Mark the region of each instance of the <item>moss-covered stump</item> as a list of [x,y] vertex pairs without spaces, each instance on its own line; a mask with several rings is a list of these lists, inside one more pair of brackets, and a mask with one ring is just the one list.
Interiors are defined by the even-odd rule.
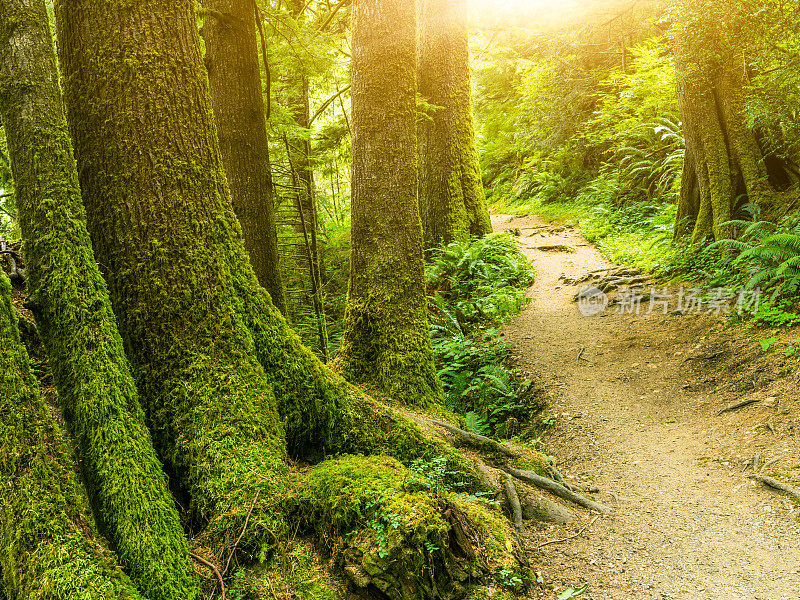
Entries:
[[131,582],[118,567],[114,556],[103,547],[93,530],[93,521],[78,483],[64,440],[49,409],[42,400],[29,366],[28,357],[19,337],[17,320],[10,298],[10,283],[4,273],[0,273],[0,457],[0,565],[5,598],[31,600],[135,600],[141,598]]
[[480,501],[448,494],[438,495],[427,480],[416,475],[392,458],[348,456],[324,462],[313,469],[297,495],[297,509],[303,522],[307,527],[316,529],[354,586],[358,589],[376,591],[394,600],[462,598],[467,594],[469,583],[497,577],[507,577],[506,585],[519,585],[521,590],[528,578],[519,547],[505,519]]

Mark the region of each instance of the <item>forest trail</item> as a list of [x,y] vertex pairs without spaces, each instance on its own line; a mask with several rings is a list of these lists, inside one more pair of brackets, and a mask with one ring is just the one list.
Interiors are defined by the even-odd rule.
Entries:
[[[588,582],[590,590],[582,597],[597,600],[797,600],[800,596],[800,531],[796,507],[782,496],[748,479],[739,461],[725,459],[737,441],[728,439],[733,431],[741,432],[741,456],[753,456],[754,448],[763,450],[764,460],[783,454],[791,464],[797,465],[797,442],[779,434],[769,437],[737,425],[738,414],[716,415],[729,402],[700,381],[689,365],[707,343],[708,332],[722,322],[716,317],[662,314],[620,315],[611,307],[601,316],[583,317],[572,299],[579,287],[564,284],[563,277],[579,279],[591,270],[612,266],[574,228],[548,228],[536,218],[493,215],[495,230],[520,229],[520,244],[536,266],[531,305],[505,327],[505,335],[517,353],[519,368],[547,384],[555,426],[542,443],[568,481],[600,489],[595,498],[614,508],[612,515],[601,517],[578,538],[537,548],[543,541],[571,536],[589,524],[593,515],[584,514],[581,522],[565,527],[531,527],[526,539],[532,564],[556,590]],[[542,592],[543,597],[555,597],[554,592]],[[534,249],[543,246],[555,247],[545,251]]]

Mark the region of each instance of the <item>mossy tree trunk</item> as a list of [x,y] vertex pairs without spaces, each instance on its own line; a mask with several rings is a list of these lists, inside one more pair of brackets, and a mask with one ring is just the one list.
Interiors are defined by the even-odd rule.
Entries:
[[701,5],[686,2],[683,7],[683,19],[676,49],[677,59],[678,98],[686,142],[683,178],[675,231],[676,238],[690,235],[693,243],[708,239],[720,240],[731,237],[735,233],[725,223],[731,220],[738,207],[746,203],[757,205],[766,213],[770,212],[774,189],[771,182],[786,180],[782,161],[766,161],[755,131],[748,125],[745,111],[747,96],[747,67],[744,50],[734,38],[738,34],[726,19],[724,3],[708,2]]
[[93,529],[93,521],[84,496],[79,489],[76,474],[67,446],[49,409],[40,397],[25,349],[20,339],[15,311],[10,298],[11,286],[6,274],[0,270],[0,404],[0,482],[3,492],[0,502],[0,564],[4,596],[11,599],[72,600],[137,600],[141,598],[130,580],[119,570],[114,555],[105,549]]
[[339,363],[346,378],[352,381],[370,383],[386,394],[404,403],[422,405],[440,400],[442,394],[434,364],[428,323],[422,236],[417,200],[416,92],[416,5],[400,0],[356,0],[353,5],[352,96],[353,143],[351,274]]
[[[0,0],[0,107],[5,128],[26,255],[32,308],[49,357],[64,415],[77,447],[77,454],[97,522],[118,553],[121,562],[145,595],[154,599],[191,599],[196,591],[188,555],[188,545],[161,466],[155,454],[109,300],[107,289],[93,256],[62,102],[46,7],[43,0]],[[8,577],[23,566],[3,563],[3,573]],[[39,411],[38,400],[27,394],[28,409]],[[44,431],[46,425],[37,413],[34,427]],[[25,502],[21,497],[6,498],[11,502]],[[24,561],[31,558],[13,556]]]
[[260,283],[269,292],[275,306],[285,313],[286,303],[279,263],[274,205],[274,190],[271,173],[264,101],[262,92],[256,26],[257,14],[255,0],[204,0],[205,18],[201,32],[205,42],[205,60],[223,162],[235,212],[242,227],[245,245]]
[[420,168],[419,201],[426,248],[474,236],[482,236],[491,232],[491,221],[487,208],[476,144],[472,111],[467,4],[466,0],[423,0],[420,8],[419,77],[419,90],[422,97],[435,108],[419,125]]
[[[462,456],[424,435],[418,427],[349,387],[303,346],[260,286],[248,260],[223,173],[191,0],[141,0],[132,6],[127,0],[61,0],[56,7],[67,100],[91,231],[99,261],[105,266],[113,303],[158,448],[174,473],[194,517],[193,526],[210,559],[223,563],[253,506],[238,557],[253,560],[283,546],[299,525],[316,532],[343,558],[354,586],[381,589],[393,599],[451,597],[465,580],[487,576],[487,548],[497,532],[477,526],[472,553],[464,555],[456,529],[471,520],[448,520],[458,511],[429,491],[401,494],[402,482],[414,478],[408,468],[382,458],[341,459],[319,463],[307,476],[288,468],[286,453],[314,463],[333,453],[392,454],[405,464],[446,456],[449,470],[461,472],[474,489],[477,475]],[[337,472],[354,486],[351,495],[318,494],[314,490]],[[377,525],[352,518],[346,532],[335,527],[344,505],[357,507]],[[379,532],[391,533],[385,545],[380,542]]]
[[[264,507],[284,496],[288,483],[284,427],[278,415],[276,398],[255,352],[254,338],[245,319],[246,303],[258,304],[260,313],[247,317],[265,328],[286,324],[259,283],[248,257],[223,170],[192,0],[143,0],[132,5],[126,0],[66,0],[56,3],[59,49],[65,85],[65,94],[92,239],[100,263],[105,267],[113,304],[158,451],[173,470],[197,526],[206,525],[220,554],[230,525],[234,529],[258,490]],[[268,530],[280,537],[288,534],[284,520],[266,511],[248,529],[269,544]]]

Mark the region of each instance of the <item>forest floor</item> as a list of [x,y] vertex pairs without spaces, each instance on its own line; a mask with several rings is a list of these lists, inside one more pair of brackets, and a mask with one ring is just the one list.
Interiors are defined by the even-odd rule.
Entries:
[[[514,347],[520,369],[545,387],[553,425],[543,439],[541,449],[553,458],[568,482],[600,490],[594,496],[614,511],[593,521],[594,515],[584,513],[580,522],[564,526],[530,526],[525,539],[532,565],[551,589],[537,592],[548,599],[567,586],[589,583],[584,600],[797,600],[800,596],[800,509],[785,496],[750,479],[744,465],[758,453],[761,463],[782,457],[765,471],[797,484],[800,476],[800,406],[797,361],[776,350],[792,342],[780,332],[772,352],[764,352],[759,342],[773,333],[731,324],[728,316],[651,313],[643,302],[641,314],[618,314],[615,306],[594,317],[583,317],[573,299],[580,287],[568,284],[594,270],[613,266],[572,227],[553,227],[532,216],[494,215],[495,230],[517,230],[522,248],[535,264],[536,282],[530,293],[533,302],[505,326],[506,339]],[[742,399],[760,399],[757,403],[719,415],[720,410]],[[572,539],[539,547],[541,543],[581,533]]]

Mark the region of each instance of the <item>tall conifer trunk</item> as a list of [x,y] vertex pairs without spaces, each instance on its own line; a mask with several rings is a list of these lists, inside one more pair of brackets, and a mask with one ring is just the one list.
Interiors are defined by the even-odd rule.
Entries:
[[408,404],[424,404],[441,399],[441,389],[434,365],[428,324],[422,237],[417,198],[416,87],[416,5],[402,0],[356,0],[353,7],[352,116],[353,122],[352,238],[350,283],[339,360],[343,372],[349,380],[371,383],[390,396]]
[[427,119],[421,121],[419,127],[420,166],[419,201],[426,248],[474,236],[482,236],[491,232],[491,221],[487,208],[476,144],[472,111],[467,0],[422,0],[420,13],[419,72],[419,90],[422,97],[435,107]]
[[[706,238],[719,240],[730,237],[735,233],[726,222],[731,220],[738,205],[751,203],[761,208],[764,213],[770,213],[774,189],[770,181],[786,180],[785,165],[780,161],[766,162],[755,131],[747,122],[745,111],[747,99],[747,67],[744,50],[737,39],[738,33],[731,23],[726,2],[708,0],[702,3],[686,2],[682,3],[682,21],[676,50],[677,58],[678,100],[686,139],[686,149],[683,178],[675,231],[676,238],[689,234],[694,243]],[[702,37],[697,35],[698,30],[705,33]]]
[[286,309],[285,295],[279,265],[274,206],[274,190],[271,173],[264,101],[262,91],[256,32],[256,0],[204,0],[205,18],[201,33],[205,41],[206,53],[205,58],[222,157],[235,211],[242,227],[245,245],[260,283],[269,292],[275,306],[285,313]]
[[[154,451],[103,280],[92,251],[59,87],[48,17],[43,0],[0,0],[0,106],[6,133],[25,248],[32,308],[49,357],[66,422],[76,443],[78,458],[98,524],[118,553],[121,562],[145,595],[153,599],[187,599],[196,593],[189,562],[188,545],[161,467]],[[4,572],[13,577],[14,567],[4,563]]]
[[[106,267],[111,295],[157,445],[186,494],[201,544],[220,562],[230,555],[234,532],[245,531],[237,547],[241,559],[270,555],[301,528],[320,533],[322,541],[335,550],[354,586],[363,589],[378,589],[394,600],[448,597],[463,589],[462,581],[487,575],[487,548],[496,546],[495,532],[479,528],[467,555],[459,527],[479,527],[453,505],[427,491],[408,492],[402,483],[413,476],[405,466],[387,457],[326,459],[305,473],[290,469],[285,459],[287,452],[312,463],[344,453],[395,455],[404,464],[441,457],[475,490],[477,474],[465,459],[440,441],[427,438],[416,425],[346,385],[301,344],[258,283],[247,257],[223,173],[201,57],[192,0],[105,0],[61,0],[57,5],[60,51],[67,89],[66,96],[92,236],[101,262]],[[398,518],[384,544],[377,543],[368,519],[390,513]]]

